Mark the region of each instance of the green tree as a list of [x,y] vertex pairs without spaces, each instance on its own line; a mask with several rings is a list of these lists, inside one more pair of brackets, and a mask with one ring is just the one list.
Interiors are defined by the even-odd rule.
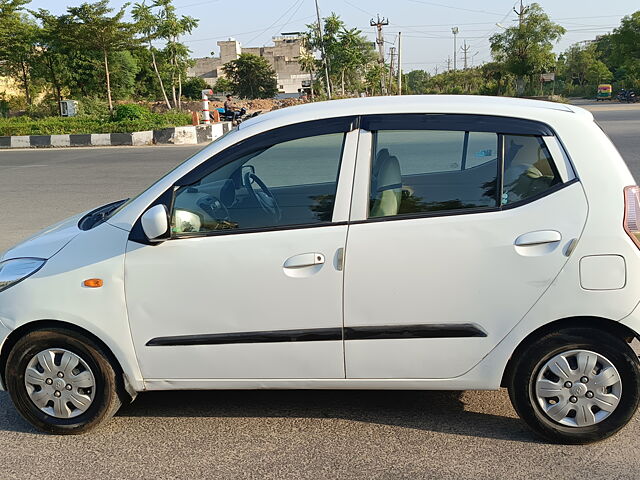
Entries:
[[431,77],[429,73],[423,70],[414,70],[409,72],[404,75],[404,79],[407,89],[407,93],[416,95],[417,94],[423,94],[427,92],[429,88],[429,81]]
[[36,35],[36,57],[34,60],[33,69],[36,76],[52,86],[56,98],[59,103],[63,97],[63,89],[69,84],[70,78],[69,62],[67,56],[63,53],[65,37],[60,26],[59,17],[54,16],[47,10],[41,9],[30,13],[40,22],[41,26]]
[[242,98],[270,98],[274,97],[278,90],[276,76],[275,72],[266,59],[252,54],[240,54],[239,58],[230,62],[226,63],[223,67],[225,74],[232,84],[232,89],[234,94]]
[[587,85],[597,85],[598,83],[607,82],[611,80],[613,76],[607,67],[598,57],[597,45],[593,43],[585,45],[576,44],[572,46],[560,56],[558,63],[559,74],[564,78],[566,82],[583,87]]
[[167,95],[164,85],[163,80],[158,67],[157,56],[157,51],[153,45],[153,41],[157,39],[159,35],[158,31],[161,25],[160,17],[154,14],[151,5],[147,5],[144,1],[141,3],[136,3],[132,9],[132,16],[136,24],[136,29],[142,36],[142,41],[147,47],[151,57],[151,63],[161,92],[168,109],[172,108]]
[[367,94],[372,95],[382,95],[382,87],[381,87],[383,80],[389,74],[387,66],[374,62],[369,64],[365,70],[364,79],[364,84]]
[[611,34],[602,36],[596,40],[597,48],[601,59],[614,74],[614,81],[627,88],[640,88],[640,11],[637,11],[630,15],[623,17],[619,27],[615,29]]
[[492,54],[495,60],[504,64],[506,70],[516,76],[516,91],[519,96],[524,93],[525,83],[525,77],[541,73],[553,67],[555,63],[555,56],[552,51],[553,45],[565,33],[565,29],[561,26],[552,22],[538,3],[532,3],[517,26],[507,28],[501,33],[494,34],[490,39]]
[[[342,95],[346,95],[347,91],[358,92],[366,81],[363,74],[375,60],[375,54],[372,44],[363,36],[361,31],[355,28],[349,29],[337,14],[333,13],[328,17],[323,19],[324,27],[322,41],[316,24],[307,25],[308,30],[305,36],[310,51],[319,51],[323,42],[326,55],[326,59],[329,71],[329,79],[331,90],[335,90],[335,85],[340,83]],[[308,69],[314,67],[314,71],[318,70],[323,63],[317,62],[313,63],[311,57],[303,60]],[[325,82],[323,75],[315,76]]]
[[24,91],[27,102],[30,106],[32,102],[31,68],[35,54],[34,46],[38,28],[36,24],[25,15],[24,7],[30,0],[0,0],[0,70],[3,74],[19,81]]
[[218,78],[215,84],[212,88],[213,88],[214,92],[219,93],[223,93],[232,92],[234,88],[234,87],[231,81],[225,77],[221,77],[219,78]]
[[109,57],[112,53],[130,48],[136,43],[133,37],[134,30],[131,25],[122,21],[128,4],[124,5],[114,16],[108,16],[114,10],[108,7],[108,0],[100,0],[95,3],[84,3],[78,7],[69,7],[67,10],[69,14],[69,26],[79,45],[101,53],[103,66],[105,74],[107,98],[110,110],[113,110],[112,93],[109,62]]
[[200,77],[193,77],[186,80],[183,85],[183,96],[191,100],[198,100],[202,98],[202,90],[211,88],[204,79]]
[[5,19],[3,27],[2,41],[0,39],[0,58],[1,60],[0,69],[5,75],[15,79],[21,83],[25,96],[28,105],[32,105],[33,101],[32,88],[32,67],[36,53],[35,47],[36,37],[38,33],[38,25],[24,14],[17,13]]
[[334,69],[339,71],[342,95],[345,96],[345,75],[347,79],[352,90],[358,90],[361,82],[360,69],[366,65],[373,62],[375,58],[375,54],[371,43],[363,36],[361,31],[355,28],[347,29],[343,26],[338,35],[337,51],[332,52]]
[[198,26],[198,20],[189,16],[178,16],[171,0],[155,0],[154,6],[160,9],[159,16],[159,20],[156,28],[158,37],[166,42],[164,52],[169,62],[169,69],[171,76],[171,83],[173,103],[175,108],[181,109],[182,82],[182,78],[186,76],[186,68],[194,63],[190,58],[190,51],[187,46],[180,42],[180,36],[191,33],[191,31]]

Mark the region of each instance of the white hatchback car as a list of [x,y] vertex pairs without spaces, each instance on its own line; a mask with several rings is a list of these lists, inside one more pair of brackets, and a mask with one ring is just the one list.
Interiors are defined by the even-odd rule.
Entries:
[[536,432],[555,442],[584,443],[606,438],[631,420],[639,401],[640,375],[638,359],[629,343],[640,333],[640,191],[616,149],[586,110],[566,105],[503,98],[414,96],[343,100],[292,107],[256,117],[212,143],[135,198],[107,205],[57,224],[5,253],[0,264],[0,371],[18,411],[37,428],[54,433],[80,433],[98,425],[142,391],[178,389],[496,389],[507,386],[516,411]]

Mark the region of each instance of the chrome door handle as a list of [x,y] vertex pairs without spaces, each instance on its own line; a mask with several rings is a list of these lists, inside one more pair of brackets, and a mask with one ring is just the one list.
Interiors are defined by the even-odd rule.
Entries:
[[322,264],[324,263],[325,259],[324,255],[320,253],[306,253],[289,257],[284,263],[283,268],[299,268],[312,266]]
[[559,232],[552,230],[542,230],[538,231],[531,232],[521,235],[516,239],[514,244],[517,246],[532,246],[560,242],[563,236]]

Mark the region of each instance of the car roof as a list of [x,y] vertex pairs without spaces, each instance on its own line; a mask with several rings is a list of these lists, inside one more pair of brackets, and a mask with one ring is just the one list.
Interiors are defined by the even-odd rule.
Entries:
[[355,115],[405,113],[441,113],[472,114],[505,116],[545,121],[558,112],[575,113],[592,118],[591,114],[585,110],[571,105],[537,100],[506,97],[476,96],[467,95],[407,95],[403,96],[384,96],[335,100],[302,104],[273,111],[251,118],[240,125],[241,130],[255,126],[262,131],[290,124],[326,118]]

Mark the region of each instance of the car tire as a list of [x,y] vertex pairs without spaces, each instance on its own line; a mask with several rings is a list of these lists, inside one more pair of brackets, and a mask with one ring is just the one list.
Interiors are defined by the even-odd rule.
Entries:
[[[535,432],[547,440],[555,443],[570,444],[587,444],[605,439],[615,434],[629,422],[638,408],[640,396],[640,369],[637,355],[625,341],[603,330],[592,328],[566,328],[545,335],[529,345],[518,354],[518,358],[507,383],[510,399],[518,415]],[[582,371],[589,371],[589,378],[582,376],[577,380]],[[598,386],[616,381],[615,373],[619,382],[605,387]],[[611,365],[615,368],[604,373]],[[564,378],[560,377],[565,373],[569,376]],[[600,409],[600,404],[608,410]],[[589,370],[593,361],[595,366]],[[568,364],[570,371],[565,372]]]
[[104,423],[116,413],[125,397],[117,374],[104,351],[96,342],[71,330],[53,328],[29,332],[17,341],[8,355],[5,371],[6,385],[14,404],[21,415],[36,428],[47,433],[64,435],[85,433]]

